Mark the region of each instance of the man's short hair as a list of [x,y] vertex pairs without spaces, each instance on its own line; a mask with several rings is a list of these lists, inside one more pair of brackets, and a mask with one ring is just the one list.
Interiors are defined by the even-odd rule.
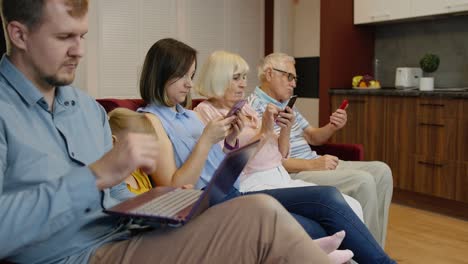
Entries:
[[[9,47],[9,38],[6,26],[13,21],[17,21],[21,23],[26,25],[29,29],[33,29],[41,24],[43,16],[44,6],[47,0],[1,0],[1,13],[6,41]],[[87,13],[88,9],[88,0],[63,0],[64,4],[70,7],[69,14],[73,17],[82,17]]]
[[281,68],[283,67],[285,63],[290,62],[295,65],[295,59],[291,56],[288,55],[284,53],[272,53],[265,57],[260,63],[258,67],[258,73],[257,75],[260,82],[266,81],[265,80],[265,71],[270,68]]
[[[4,24],[8,24],[12,21],[17,21],[22,23],[28,26],[28,28],[33,28],[41,23],[44,5],[45,5],[47,0],[1,0],[2,19]],[[69,14],[74,17],[81,17],[88,12],[88,0],[63,0],[65,4],[71,7]]]
[[236,54],[224,51],[216,51],[210,55],[208,59],[205,62],[201,70],[200,75],[194,87],[197,92],[201,95],[209,98],[214,97],[222,97],[229,86],[233,78],[233,74],[239,73],[240,74],[245,74],[249,71],[249,67],[246,61],[240,56]]

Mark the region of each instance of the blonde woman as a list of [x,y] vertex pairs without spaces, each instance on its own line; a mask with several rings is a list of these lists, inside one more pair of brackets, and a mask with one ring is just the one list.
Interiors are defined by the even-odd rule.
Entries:
[[[287,158],[289,150],[289,134],[294,118],[292,108],[279,109],[272,104],[268,106],[260,121],[256,112],[248,103],[237,114],[238,118],[243,120],[244,127],[238,136],[240,147],[261,136],[265,143],[258,153],[248,164],[240,180],[240,191],[251,192],[292,187],[310,186],[314,184],[292,179],[282,165],[282,159]],[[247,86],[247,75],[249,67],[245,60],[238,55],[224,51],[213,52],[202,67],[194,89],[200,94],[208,98],[194,109],[199,115],[203,122],[207,123],[223,116],[240,100],[244,99]],[[355,253],[355,259],[360,263],[392,263],[393,261],[389,259],[364,225],[359,234],[364,235],[365,239],[359,239],[360,242],[350,243],[345,237],[342,246],[351,250]],[[361,205],[353,198],[342,194],[349,205],[362,221],[363,217]],[[275,121],[281,128],[280,134],[276,135],[273,129]],[[347,230],[347,237],[356,238],[355,233],[351,234]]]

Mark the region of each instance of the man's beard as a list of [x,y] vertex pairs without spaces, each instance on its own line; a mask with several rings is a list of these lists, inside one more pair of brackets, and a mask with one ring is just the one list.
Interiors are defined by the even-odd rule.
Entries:
[[74,81],[75,75],[74,73],[73,76],[71,78],[67,79],[63,78],[61,79],[56,76],[45,76],[44,79],[48,84],[54,87],[64,86],[69,85]]

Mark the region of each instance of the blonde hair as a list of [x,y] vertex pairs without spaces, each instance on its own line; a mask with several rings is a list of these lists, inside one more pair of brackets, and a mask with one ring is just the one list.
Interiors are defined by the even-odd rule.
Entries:
[[130,132],[141,133],[152,134],[156,136],[156,132],[150,120],[146,117],[144,113],[139,113],[126,108],[116,108],[109,113],[109,123],[111,128],[112,134],[115,134],[123,132]]
[[205,62],[201,69],[200,74],[194,87],[195,90],[201,95],[209,98],[216,97],[222,97],[229,86],[233,78],[233,74],[245,74],[249,71],[249,67],[246,61],[240,55],[224,51],[214,51]]
[[284,53],[272,53],[265,57],[260,63],[258,67],[258,72],[257,76],[259,81],[264,83],[265,79],[265,72],[267,69],[276,68],[280,68],[284,67],[286,63],[290,62],[295,65],[295,58]]

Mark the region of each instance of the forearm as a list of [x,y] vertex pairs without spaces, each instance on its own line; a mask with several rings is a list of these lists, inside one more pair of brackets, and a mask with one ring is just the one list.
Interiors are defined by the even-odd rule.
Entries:
[[0,213],[1,217],[0,224],[0,259],[4,258],[18,249],[34,243],[48,239],[49,236],[58,232],[72,225],[86,213],[97,210],[101,210],[100,204],[100,193],[96,186],[95,177],[87,167],[82,167],[71,170],[68,174],[53,181],[45,182],[39,185],[18,191],[5,192],[0,195]]
[[307,141],[310,145],[319,146],[325,144],[336,131],[336,128],[330,123],[328,123],[328,124],[322,127],[318,128],[309,128],[305,131],[304,135]]
[[289,156],[290,146],[290,130],[287,131],[281,130],[278,140],[278,147],[281,154],[283,158],[285,158]]
[[283,160],[282,164],[289,173],[297,173],[303,171],[320,170],[319,165],[320,164],[317,164],[316,160],[298,159],[292,158],[287,159]]
[[194,147],[192,152],[188,158],[181,167],[177,169],[172,178],[171,186],[178,187],[182,186],[186,184],[191,184],[195,185],[198,181],[200,177],[209,153],[213,144],[208,141],[203,135]]

